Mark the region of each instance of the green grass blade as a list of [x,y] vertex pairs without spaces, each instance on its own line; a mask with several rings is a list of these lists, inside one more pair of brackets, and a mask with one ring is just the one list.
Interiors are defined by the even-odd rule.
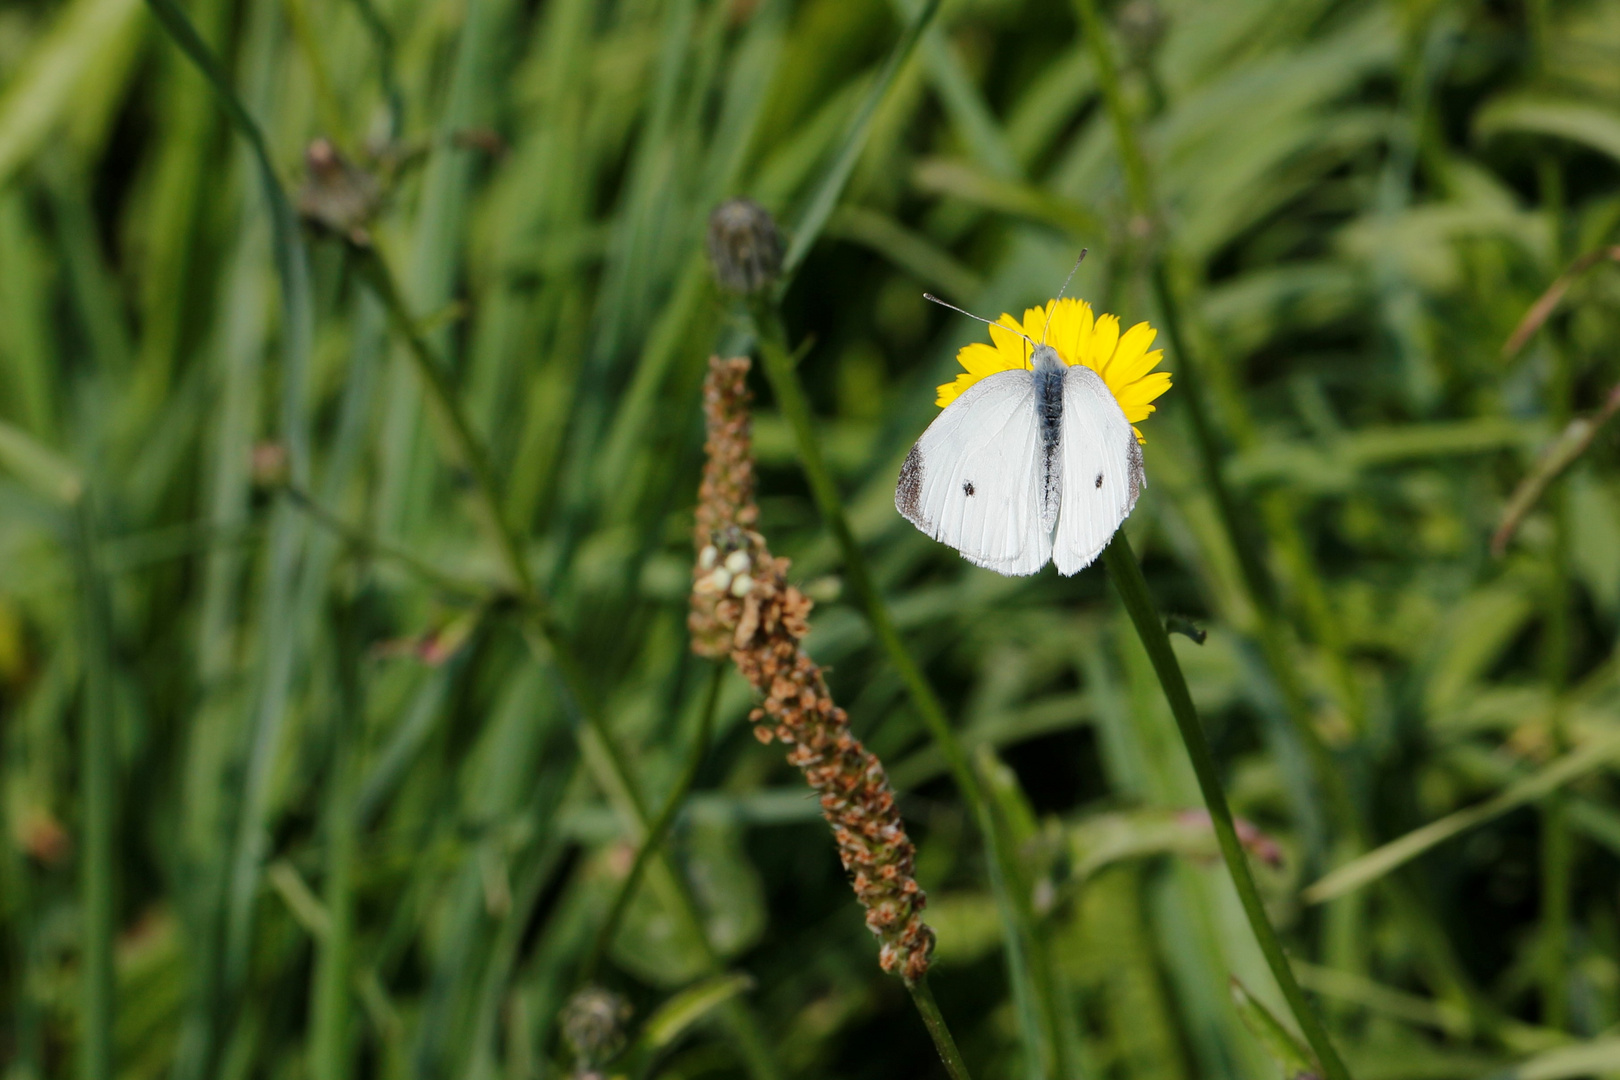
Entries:
[[68,461],[20,429],[0,420],[0,464],[25,484],[43,496],[65,506],[76,504],[82,497],[84,486],[81,476]]
[[147,0],[148,5],[175,43],[207,79],[221,108],[255,154],[263,195],[270,209],[274,258],[281,285],[284,374],[282,421],[292,478],[297,485],[307,485],[309,466],[308,435],[302,420],[304,383],[312,337],[313,315],[307,254],[299,229],[298,218],[279,179],[267,141],[261,129],[235,91],[219,61],[175,0]]
[[49,136],[53,127],[74,108],[76,90],[97,64],[105,62],[108,50],[120,48],[119,39],[133,31],[138,0],[78,0],[60,10],[48,37],[29,52],[26,63],[10,76],[4,95],[0,95],[0,188]]
[[906,25],[849,124],[835,157],[791,230],[792,239],[783,258],[782,271],[784,283],[789,280],[819,237],[862,153],[875,113],[940,6],[940,0],[926,0]]

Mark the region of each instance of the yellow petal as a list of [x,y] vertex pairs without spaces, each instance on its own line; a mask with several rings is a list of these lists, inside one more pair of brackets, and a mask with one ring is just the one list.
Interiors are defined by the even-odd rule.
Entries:
[[1166,391],[1170,385],[1170,375],[1166,372],[1155,372],[1140,381],[1115,389],[1116,399],[1128,420],[1134,422],[1143,418],[1155,409],[1151,402]]
[[1119,339],[1119,327],[1117,315],[1105,314],[1096,319],[1092,337],[1083,360],[1089,366],[1101,372],[1113,355]]
[[1008,314],[1003,314],[997,324],[990,324],[989,331],[997,349],[1004,357],[1003,371],[1015,368],[1028,368],[1028,346],[1020,335],[1024,329]]
[[976,342],[963,347],[957,354],[958,361],[969,374],[981,378],[1007,369],[1006,359],[999,350],[986,343]]
[[1155,371],[1148,374],[1130,384],[1130,390],[1137,400],[1148,401],[1154,400],[1167,391],[1171,386],[1171,373],[1166,371]]
[[973,385],[982,377],[965,373],[960,375],[952,382],[937,386],[936,406],[943,407],[948,405],[956,399],[960,394]]
[[1149,351],[1129,364],[1122,367],[1117,361],[1111,373],[1123,382],[1131,382],[1144,377],[1161,363],[1163,359],[1163,349]]
[[1156,336],[1156,331],[1144,321],[1133,326],[1121,336],[1113,355],[1102,372],[1105,378],[1111,381],[1128,382],[1147,369],[1138,370],[1139,364]]
[[1048,340],[1066,363],[1072,365],[1077,363],[1091,334],[1094,320],[1090,306],[1084,302],[1066,299],[1060,302],[1054,315]]
[[1053,303],[1049,301],[1047,305],[1040,308],[1027,308],[1024,313],[1022,330],[1033,342],[1041,342],[1047,314]]

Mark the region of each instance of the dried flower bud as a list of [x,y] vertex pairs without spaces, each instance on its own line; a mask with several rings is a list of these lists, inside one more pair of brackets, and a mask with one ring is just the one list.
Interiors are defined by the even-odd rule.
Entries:
[[1134,63],[1142,64],[1153,54],[1164,37],[1168,26],[1168,16],[1156,0],[1130,0],[1118,10],[1116,26]]
[[46,866],[55,866],[71,851],[72,839],[69,833],[49,810],[39,805],[23,809],[21,819],[17,824],[17,839],[23,851],[39,863]]
[[745,198],[734,198],[721,204],[711,213],[707,237],[707,250],[719,284],[727,291],[745,295],[757,294],[775,281],[780,272],[783,253],[780,234],[769,212],[757,203]]
[[373,176],[349,162],[328,139],[318,138],[309,145],[305,155],[307,173],[305,181],[298,194],[298,212],[309,224],[342,236],[359,246],[369,245],[370,238],[366,228],[378,210],[381,200],[380,186]]
[[573,995],[563,1007],[560,1018],[563,1037],[573,1049],[581,1071],[586,1071],[610,1060],[622,1049],[626,1041],[625,1024],[631,1016],[631,1006],[621,997],[601,987],[588,986]]
[[286,447],[279,442],[264,441],[255,444],[251,452],[250,467],[253,483],[262,488],[271,488],[278,487],[286,483],[289,475],[289,463]]

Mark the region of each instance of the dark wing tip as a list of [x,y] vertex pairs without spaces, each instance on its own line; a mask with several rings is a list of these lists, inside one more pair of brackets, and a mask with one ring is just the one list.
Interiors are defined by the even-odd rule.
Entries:
[[1133,508],[1145,483],[1145,475],[1142,450],[1132,431],[1129,436],[1128,457],[1129,491],[1129,506]]
[[930,527],[920,510],[920,494],[923,478],[923,463],[918,448],[914,445],[908,454],[901,468],[895,495],[895,506],[902,515],[918,527],[927,531]]

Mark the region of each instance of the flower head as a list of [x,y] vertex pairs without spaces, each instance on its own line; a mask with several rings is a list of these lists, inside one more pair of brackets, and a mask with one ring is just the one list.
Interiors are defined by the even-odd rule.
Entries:
[[1149,350],[1157,332],[1143,321],[1121,334],[1116,315],[1094,316],[1089,303],[1069,298],[1049,301],[1044,307],[1026,309],[1021,325],[1011,314],[1003,313],[998,323],[989,325],[992,344],[978,342],[962,347],[957,358],[966,370],[952,382],[939,386],[936,403],[943,408],[981,379],[1001,371],[1031,368],[1029,343],[1022,336],[1051,345],[1065,363],[1089,366],[1103,378],[1140,440],[1145,441],[1135,425],[1156,410],[1152,402],[1170,388],[1170,372],[1152,370],[1162,361],[1162,349]]

